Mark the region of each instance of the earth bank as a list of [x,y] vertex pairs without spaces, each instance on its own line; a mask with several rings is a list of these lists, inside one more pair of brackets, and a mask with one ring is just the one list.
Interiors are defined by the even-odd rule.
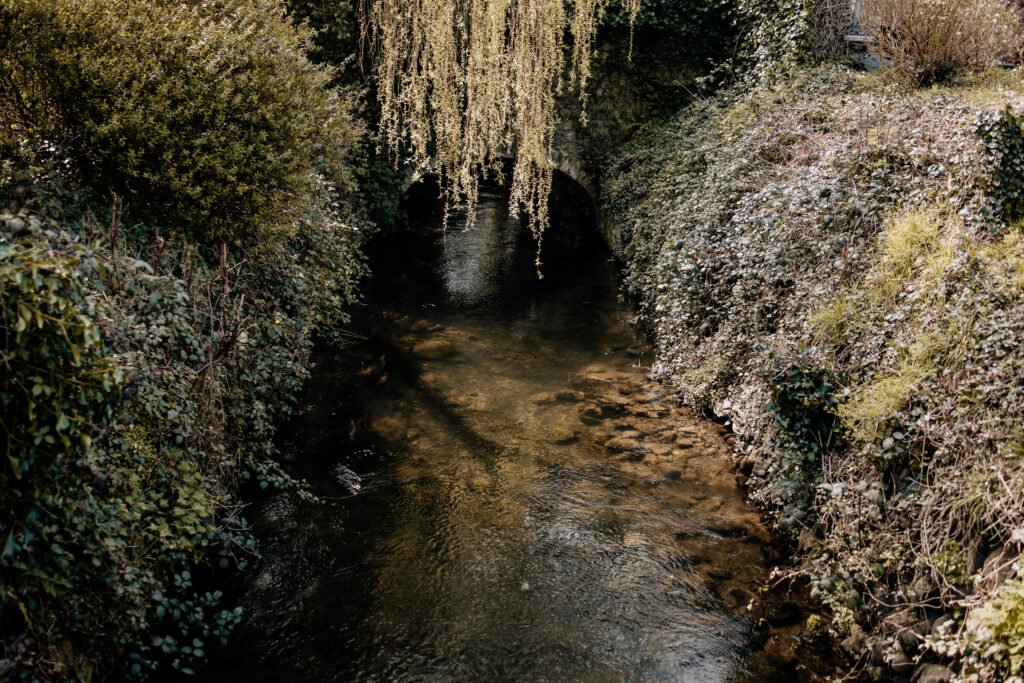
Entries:
[[833,614],[833,628],[866,675],[941,680],[953,669],[966,676],[1020,675],[1020,583],[1016,576],[1023,532],[1020,383],[1024,355],[1016,341],[1024,329],[1022,251],[1013,186],[1021,127],[1014,114],[1024,103],[1019,72],[999,72],[924,91],[908,91],[880,74],[865,74],[834,66],[797,71],[773,85],[727,92],[691,106],[666,122],[651,125],[615,153],[601,184],[604,234],[626,266],[626,283],[657,343],[655,371],[694,407],[723,418],[736,434],[735,464],[751,496],[798,546],[801,565],[792,573],[807,578]]

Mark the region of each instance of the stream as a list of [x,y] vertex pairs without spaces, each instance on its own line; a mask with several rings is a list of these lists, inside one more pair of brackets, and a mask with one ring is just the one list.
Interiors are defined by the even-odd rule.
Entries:
[[[635,312],[619,295],[616,265],[598,236],[587,198],[572,188],[558,189],[552,226],[543,243],[543,281],[534,274],[535,245],[524,226],[507,216],[507,196],[496,189],[484,193],[474,227],[455,217],[444,235],[437,206],[423,198],[410,200],[411,232],[378,240],[371,265],[375,274],[366,317],[352,328],[367,339],[319,360],[299,414],[282,440],[289,471],[308,480],[325,503],[310,506],[289,493],[274,493],[249,512],[263,555],[239,597],[247,617],[226,650],[218,654],[207,679],[227,682],[296,681],[667,681],[800,680],[800,676],[751,654],[765,650],[765,607],[751,607],[768,574],[764,550],[770,538],[734,481],[723,428],[692,415],[647,376],[649,350],[630,324]],[[782,629],[802,622],[806,615],[785,602],[766,618]]]

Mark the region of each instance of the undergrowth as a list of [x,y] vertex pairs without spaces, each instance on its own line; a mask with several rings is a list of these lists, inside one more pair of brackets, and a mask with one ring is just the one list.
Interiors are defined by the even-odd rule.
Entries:
[[[888,661],[923,659],[970,640],[975,659],[963,655],[963,674],[1004,671],[1012,627],[987,631],[992,653],[976,640],[977,621],[968,617],[987,603],[1010,623],[1009,601],[991,603],[998,589],[992,559],[998,552],[1019,553],[1024,541],[1024,473],[1020,461],[1024,428],[1024,356],[1017,341],[1024,335],[1023,237],[1014,217],[1020,196],[1014,151],[1022,138],[1016,113],[1024,109],[1024,89],[1019,72],[977,75],[925,91],[912,91],[885,76],[826,67],[798,70],[781,82],[735,89],[691,106],[670,122],[650,127],[617,153],[602,186],[610,240],[627,265],[626,282],[657,336],[657,372],[674,383],[689,402],[727,418],[738,436],[739,457],[751,464],[750,493],[801,547],[800,574],[832,611],[836,630],[864,627]],[[938,632],[931,628],[941,613],[952,619]]]
[[277,0],[167,3],[133,0],[29,0],[0,6],[0,327],[3,376],[0,391],[3,459],[0,469],[0,649],[6,680],[98,680],[113,675],[141,679],[160,669],[192,673],[242,618],[217,587],[253,561],[257,552],[239,493],[257,487],[284,487],[309,500],[308,488],[287,476],[275,460],[275,427],[288,417],[307,372],[314,335],[333,340],[355,302],[363,267],[360,251],[364,230],[349,163],[360,133],[352,94],[330,88],[332,72],[305,59],[310,33],[290,23]]

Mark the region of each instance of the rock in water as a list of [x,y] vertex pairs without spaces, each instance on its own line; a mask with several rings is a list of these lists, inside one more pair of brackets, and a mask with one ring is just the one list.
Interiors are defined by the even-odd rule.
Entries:
[[445,340],[435,339],[416,344],[413,348],[413,354],[422,358],[429,360],[437,360],[450,357],[456,355],[456,350],[452,342]]
[[339,464],[334,469],[334,475],[339,484],[346,488],[350,494],[355,495],[361,490],[362,486],[361,478],[354,471],[343,465]]

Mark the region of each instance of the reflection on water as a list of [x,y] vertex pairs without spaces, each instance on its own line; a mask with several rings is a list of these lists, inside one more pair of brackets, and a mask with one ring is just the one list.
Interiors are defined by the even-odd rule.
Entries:
[[460,307],[484,305],[497,299],[515,264],[516,247],[519,235],[518,226],[514,225],[507,216],[507,205],[502,201],[493,199],[480,204],[476,225],[491,226],[487,229],[466,229],[459,225],[449,239],[443,241],[441,273],[447,301]]
[[[546,279],[533,275],[534,246],[519,224],[507,219],[503,195],[483,197],[476,225],[468,232],[455,225],[442,236],[437,215],[423,209],[411,235],[392,239],[375,260],[378,279],[370,341],[320,366],[288,449],[296,473],[309,479],[328,503],[311,508],[282,493],[263,505],[258,526],[264,558],[243,600],[248,620],[210,679],[235,681],[727,681],[742,673],[752,631],[746,608],[764,575],[758,516],[744,504],[727,469],[720,431],[683,411],[644,378],[644,349],[629,327],[630,308],[618,301],[613,267],[570,194],[545,245]],[[361,476],[362,491],[352,498],[350,474],[341,463]],[[352,356],[361,363],[353,383]]]

